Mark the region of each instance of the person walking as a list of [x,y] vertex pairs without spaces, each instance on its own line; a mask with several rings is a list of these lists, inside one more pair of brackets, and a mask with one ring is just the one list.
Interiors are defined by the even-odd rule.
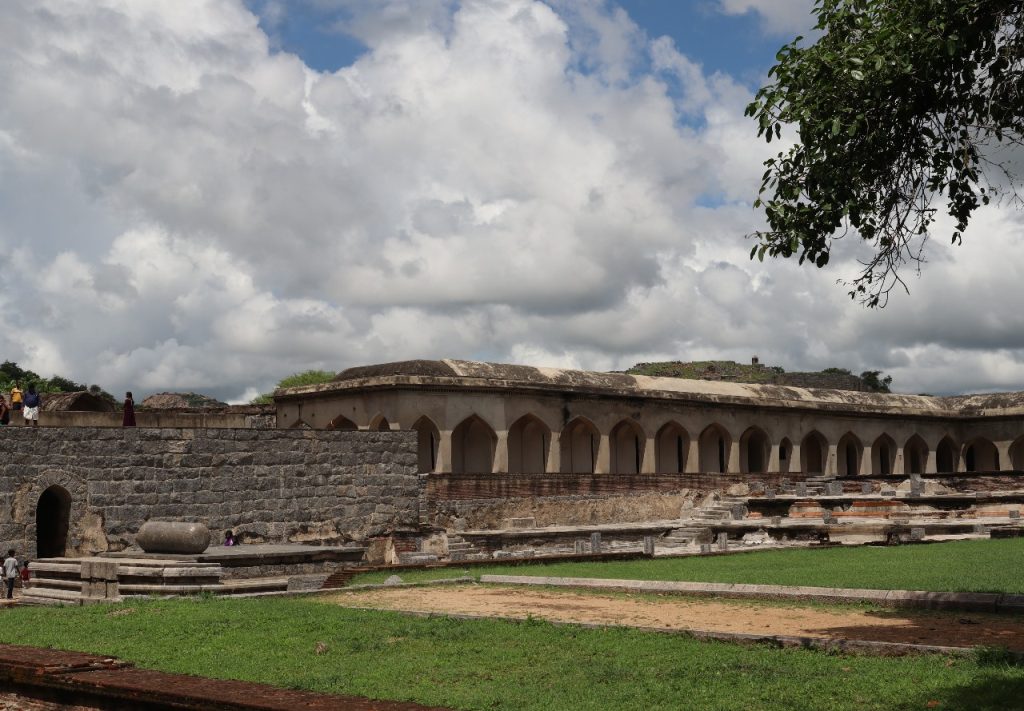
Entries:
[[7,557],[3,562],[3,571],[6,587],[6,599],[13,599],[13,592],[15,581],[19,575],[19,568],[14,549],[8,549]]
[[38,427],[39,412],[41,404],[41,397],[36,391],[35,384],[29,384],[27,393],[24,397],[23,417],[26,425],[30,424],[35,427]]
[[136,423],[133,396],[131,391],[127,391],[123,407],[123,420],[122,425],[125,427],[135,427]]

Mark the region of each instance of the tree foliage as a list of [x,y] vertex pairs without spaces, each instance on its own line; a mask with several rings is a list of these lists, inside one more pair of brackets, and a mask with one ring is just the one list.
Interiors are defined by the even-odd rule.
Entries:
[[[312,369],[290,375],[280,380],[275,387],[275,389],[319,384],[329,382],[335,377],[335,373],[321,370]],[[250,403],[254,405],[267,404],[273,403],[272,393],[264,393],[252,399]]]
[[899,270],[910,262],[917,268],[940,203],[953,221],[952,242],[958,244],[975,210],[1007,184],[1013,200],[1015,179],[1005,159],[1005,148],[1021,144],[1024,124],[1024,0],[817,0],[815,10],[820,38],[806,47],[800,37],[780,49],[769,75],[773,82],[760,89],[746,113],[759,121],[759,134],[770,142],[791,125],[799,131],[798,144],[767,161],[757,207],[764,207],[769,228],[758,233],[751,257],[792,257],[822,267],[828,263],[834,239],[857,234],[871,245],[873,255],[864,261],[862,273],[850,283],[850,295],[872,306],[884,305],[896,284],[906,288]]
[[875,370],[869,370],[861,373],[859,377],[869,392],[887,393],[891,392],[890,388],[893,378],[888,375],[881,378],[881,371]]
[[50,378],[44,378],[33,371],[21,368],[17,363],[8,360],[0,364],[0,393],[8,393],[15,383],[19,383],[24,391],[30,385],[34,385],[38,393],[54,393],[87,391],[96,396],[115,402],[113,396],[97,385],[89,385],[77,382],[59,375],[55,375]]

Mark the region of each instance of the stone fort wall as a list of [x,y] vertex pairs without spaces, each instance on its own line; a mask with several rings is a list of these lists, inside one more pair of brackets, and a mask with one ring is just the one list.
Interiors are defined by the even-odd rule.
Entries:
[[[241,533],[244,542],[295,542],[340,544],[396,531],[415,529],[419,523],[416,432],[348,432],[301,430],[94,428],[6,428],[0,428],[0,550],[12,547],[30,558],[37,557],[37,508],[45,490],[71,501],[66,519],[66,549],[69,556],[121,550],[133,543],[136,531],[147,519],[195,521],[208,525],[216,542],[227,528]],[[51,513],[43,524],[53,529]]]

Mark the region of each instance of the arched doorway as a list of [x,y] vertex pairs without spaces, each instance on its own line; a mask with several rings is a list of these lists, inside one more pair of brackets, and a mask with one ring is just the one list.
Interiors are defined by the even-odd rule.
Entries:
[[816,474],[820,474],[824,473],[825,463],[828,446],[824,436],[816,431],[812,431],[803,440],[801,444],[801,463],[802,471],[806,473]]
[[530,413],[520,418],[508,429],[508,468],[510,473],[542,473],[546,472],[548,453],[551,437],[550,429],[538,418]]
[[600,435],[595,425],[585,418],[580,417],[569,423],[562,432],[560,439],[560,453],[561,471],[568,473],[594,473],[600,441]]
[[853,433],[847,432],[839,441],[837,445],[837,472],[839,476],[855,476],[860,474],[860,469],[862,453],[863,448],[859,439]]
[[872,459],[872,474],[886,476],[891,475],[895,473],[896,448],[895,441],[888,434],[882,434],[873,442],[871,455]]
[[1000,467],[998,450],[990,440],[983,438],[977,438],[966,446],[964,454],[965,468],[967,472],[980,472],[999,471]]
[[656,439],[657,473],[684,473],[686,464],[689,446],[689,438],[685,429],[676,422],[669,422],[660,429]]
[[436,468],[440,436],[438,428],[428,417],[422,416],[411,427],[417,432],[418,450],[418,472],[423,473],[435,472]]
[[955,473],[958,469],[958,457],[957,448],[950,437],[946,436],[941,440],[936,449],[936,470],[940,473]]
[[904,446],[904,474],[921,474],[925,473],[929,452],[928,447],[923,438],[916,434],[910,437]]
[[39,498],[36,510],[36,554],[38,558],[46,558],[63,557],[66,553],[67,537],[70,525],[71,497],[68,491],[59,486],[55,485],[46,489]]
[[789,438],[783,438],[779,445],[779,465],[778,465],[780,473],[789,473],[792,459],[792,444]]
[[1024,471],[1024,437],[1021,437],[1011,445],[1010,452],[1011,466],[1014,471]]
[[459,424],[452,432],[452,473],[492,473],[497,439],[495,432],[483,419],[476,415],[472,415]]
[[609,440],[611,449],[610,454],[612,473],[619,474],[636,474],[642,470],[645,447],[646,437],[640,426],[632,420],[623,420],[612,429]]
[[770,448],[768,437],[764,431],[756,427],[750,427],[740,438],[740,468],[742,473],[760,473],[767,470]]
[[372,431],[390,431],[391,427],[389,422],[386,417],[382,415],[377,415],[370,423],[368,429]]
[[727,431],[721,426],[717,424],[711,424],[701,434],[698,439],[699,468],[702,473],[724,473],[728,472],[729,459],[731,440]]
[[331,430],[350,431],[358,430],[357,424],[351,420],[342,415],[338,415],[328,423],[327,428]]

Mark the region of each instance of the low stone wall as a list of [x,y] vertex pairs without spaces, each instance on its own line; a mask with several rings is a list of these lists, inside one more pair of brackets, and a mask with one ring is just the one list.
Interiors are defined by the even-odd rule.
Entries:
[[[240,408],[212,411],[152,410],[136,409],[136,424],[142,428],[246,428],[267,429],[276,427],[276,414],[269,408],[239,407]],[[122,427],[123,414],[119,412],[60,411],[42,411],[38,424],[43,427]],[[23,421],[18,413],[12,413],[12,426],[23,426]]]
[[440,473],[426,475],[424,485],[424,497],[429,502],[517,498],[522,497],[539,498],[555,496],[600,496],[693,490],[709,492],[726,488],[735,484],[763,483],[767,486],[777,486],[785,479],[791,482],[802,481],[817,474],[749,473],[719,474],[708,473],[648,474],[595,474],[573,473],[513,474],[467,474]]
[[539,527],[560,525],[571,526],[679,519],[681,510],[701,504],[709,494],[726,491],[732,486],[760,481],[767,486],[780,486],[784,478],[793,483],[815,475],[770,473],[756,474],[576,474],[566,473],[519,474],[466,474],[436,473],[422,477],[421,504],[424,524],[436,528],[501,529],[506,519],[531,517]]
[[416,432],[351,432],[299,430],[95,428],[0,428],[0,549],[12,547],[31,558],[37,557],[37,542],[61,535],[60,526],[66,525],[67,555],[85,555],[122,550],[133,543],[135,532],[147,519],[197,521],[209,526],[217,542],[227,528],[235,530],[247,542],[343,543],[415,528],[419,522]]

